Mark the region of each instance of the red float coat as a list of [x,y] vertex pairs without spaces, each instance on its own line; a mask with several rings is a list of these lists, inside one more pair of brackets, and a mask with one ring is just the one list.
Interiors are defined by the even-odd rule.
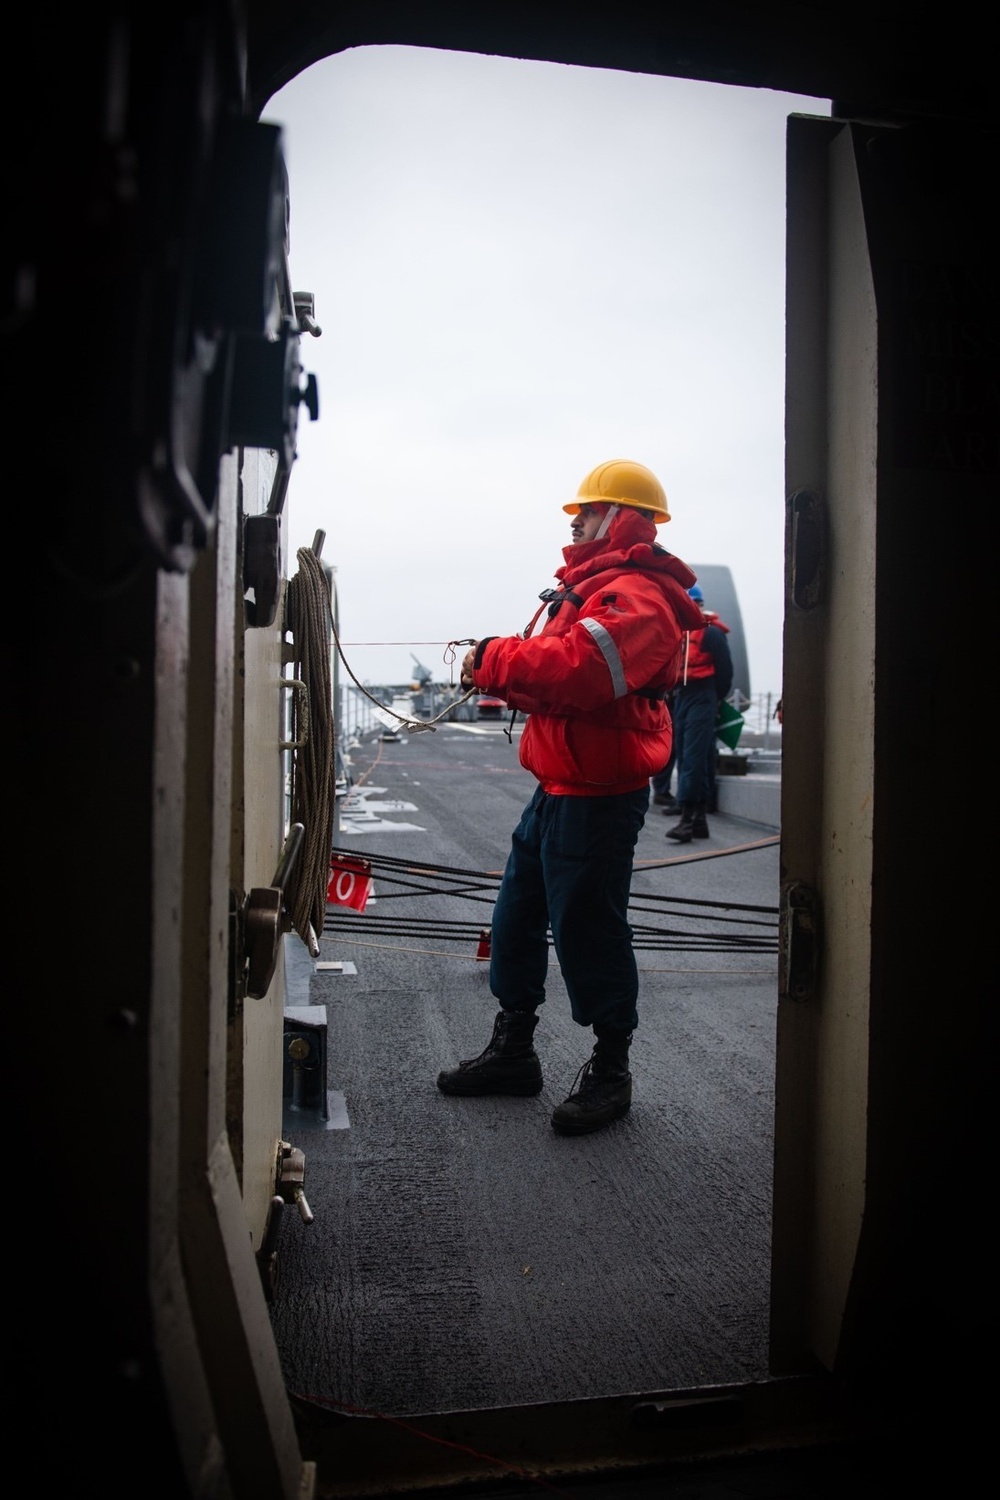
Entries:
[[655,525],[633,508],[621,507],[604,538],[566,547],[547,621],[539,635],[487,638],[478,644],[473,674],[476,686],[504,698],[510,707],[529,715],[520,742],[520,760],[550,795],[611,796],[640,789],[668,762],[672,740],[671,720],[661,695],[676,682],[683,632],[702,623],[702,613],[686,593],[696,577],[686,563],[655,545]]
[[702,628],[686,632],[681,647],[681,663],[677,681],[682,684],[690,681],[714,676],[716,672],[716,660],[704,645],[705,630],[710,624],[729,634],[729,628],[714,611],[703,611]]

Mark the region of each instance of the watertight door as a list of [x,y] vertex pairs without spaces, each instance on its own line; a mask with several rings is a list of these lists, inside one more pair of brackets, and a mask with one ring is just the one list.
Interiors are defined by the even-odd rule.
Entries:
[[979,1235],[961,1232],[977,1195],[960,1187],[968,1162],[969,1100],[976,1096],[975,976],[969,973],[970,891],[928,847],[927,792],[936,785],[935,696],[955,677],[955,640],[933,603],[944,560],[972,557],[995,471],[986,322],[993,273],[986,270],[980,184],[989,179],[986,143],[973,132],[792,117],[788,133],[786,565],[782,811],[783,948],[778,1022],[771,1365],[778,1374],[814,1363],[843,1373],[892,1368],[950,1347],[960,1323],[949,1303],[965,1280],[956,1247],[978,1243]]

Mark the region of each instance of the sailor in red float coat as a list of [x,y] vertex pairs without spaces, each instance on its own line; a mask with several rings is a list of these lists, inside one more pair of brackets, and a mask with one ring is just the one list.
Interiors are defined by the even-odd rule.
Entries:
[[730,631],[715,612],[704,609],[700,586],[690,591],[703,610],[703,627],[687,633],[682,648],[682,657],[678,681],[672,700],[675,734],[674,744],[678,773],[678,801],[681,815],[677,824],[667,831],[667,837],[680,843],[711,837],[706,815],[710,804],[714,811],[716,750],[715,731],[720,703],[729,693],[734,675],[732,658],[726,638]]
[[492,692],[529,717],[520,741],[520,760],[539,782],[515,829],[492,916],[489,989],[502,1006],[484,1052],[438,1074],[438,1087],[448,1095],[535,1094],[542,1088],[541,1064],[531,1042],[549,975],[549,932],[577,1024],[594,1030],[595,1046],[566,1099],[552,1112],[552,1126],[564,1135],[601,1129],[628,1112],[633,1091],[627,1053],[637,1021],[638,977],[627,914],[634,848],[648,807],[650,775],[669,753],[673,727],[663,697],[676,678],[682,634],[701,625],[701,613],[686,591],[695,578],[685,563],[655,545],[655,526],[669,520],[665,494],[652,472],[627,460],[613,460],[592,471],[565,510],[572,515],[572,542],[556,575],[560,587],[541,596],[550,609],[541,634],[531,635],[541,609],[522,636],[480,639],[462,663],[462,685]]
[[[704,610],[701,628],[685,632],[681,650],[681,662],[678,678],[680,685],[692,680],[719,675],[719,664],[716,656],[706,648],[706,631],[709,626],[714,626],[728,635],[729,628],[714,611]],[[723,695],[729,691],[727,686]]]
[[529,715],[520,743],[520,760],[549,794],[577,796],[613,795],[642,788],[669,757],[673,730],[662,696],[677,678],[684,628],[701,625],[702,615],[686,591],[695,576],[683,561],[655,545],[655,525],[637,510],[621,508],[603,538],[580,541],[564,549],[565,564],[556,572],[561,588],[555,592],[543,631],[535,637],[486,638],[465,658],[476,685],[505,699],[510,707]]

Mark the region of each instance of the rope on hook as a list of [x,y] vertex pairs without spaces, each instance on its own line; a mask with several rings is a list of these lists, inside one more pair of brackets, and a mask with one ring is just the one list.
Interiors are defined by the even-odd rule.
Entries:
[[302,547],[297,553],[299,570],[287,586],[284,628],[292,637],[294,679],[304,685],[304,693],[292,695],[292,736],[287,745],[291,758],[291,819],[304,825],[304,843],[289,882],[286,904],[296,931],[314,956],[319,953],[318,934],[323,930],[334,824],[335,792],[331,633],[333,618],[329,583],[316,550]]

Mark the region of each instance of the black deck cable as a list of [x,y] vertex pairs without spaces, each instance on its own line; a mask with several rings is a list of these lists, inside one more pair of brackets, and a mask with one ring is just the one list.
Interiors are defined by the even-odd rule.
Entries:
[[[362,856],[374,866],[380,866],[387,870],[395,868],[416,876],[420,874],[453,875],[475,880],[501,880],[503,871],[478,871],[462,867],[439,865],[378,853],[366,853]],[[719,850],[704,850],[653,862],[637,860],[633,869],[637,875],[677,865],[756,851],[778,845],[781,836],[775,835],[750,843]],[[354,858],[358,856],[358,851],[334,848],[331,854]]]
[[720,946],[705,942],[685,941],[673,941],[656,944],[648,943],[633,944],[634,949],[639,952],[662,953],[692,953],[737,954],[750,957],[769,957],[778,953],[777,943],[772,947],[762,948],[739,945]]
[[[377,918],[368,913],[356,915],[337,908],[337,915],[328,915],[324,923],[324,934],[346,939],[363,932],[375,936],[421,936],[446,941],[471,942],[488,930],[488,923],[467,925],[453,923],[443,919],[395,919],[387,917]],[[711,944],[725,944],[733,948],[776,950],[778,938],[777,924],[756,923],[765,930],[760,933],[727,931],[713,935],[633,923],[633,946],[639,949],[661,942],[675,942],[680,937],[691,938],[698,937]],[[692,920],[709,920],[692,914]],[[718,925],[722,925],[727,919],[717,918]],[[674,914],[683,918],[688,914]]]
[[[399,869],[411,874],[430,873],[437,875],[451,875],[475,879],[494,878],[493,872],[488,872],[473,870],[466,867],[454,867],[417,861],[380,853],[366,853],[362,856],[377,865]],[[333,853],[357,858],[357,852],[334,848]],[[501,872],[495,872],[495,878],[499,880]]]
[[[345,912],[327,923],[327,929],[346,942],[362,933],[369,936],[435,939],[440,942],[473,943],[484,930],[474,924],[414,919],[399,920]],[[774,952],[777,946],[777,931],[765,935],[727,932],[715,934],[690,932],[675,928],[657,928],[649,926],[634,926],[633,931],[633,946],[638,950],[686,949],[690,951],[749,951]]]
[[[403,870],[410,874],[431,873],[438,875],[453,875],[475,880],[492,879],[499,880],[503,872],[484,872],[461,867],[453,867],[421,862],[383,854],[364,853],[363,857],[374,865]],[[357,857],[357,851],[334,848],[331,853],[351,858]]]
[[657,909],[629,903],[629,918],[631,922],[633,913],[641,913],[645,915],[664,915],[682,918],[692,921],[711,921],[724,925],[737,925],[745,927],[756,927],[771,930],[777,930],[777,910],[773,915],[773,919],[756,918],[744,916],[722,916],[718,911],[704,912],[675,912],[661,913]]
[[770,957],[778,953],[777,945],[766,947],[748,946],[737,943],[721,945],[706,941],[689,938],[684,940],[678,939],[657,943],[647,942],[633,944],[635,951],[654,953],[697,953],[730,954],[752,957]]
[[[635,860],[635,869],[639,873],[702,860],[753,852],[780,844],[780,835],[768,835],[762,839],[721,849],[699,850],[657,861]],[[468,868],[433,864],[386,854],[364,854],[364,857],[381,864],[406,870],[415,874],[422,871],[476,878],[501,878],[503,871],[476,871]],[[332,853],[354,857],[358,851],[334,848]]]
[[373,917],[366,914],[362,917],[339,917],[329,925],[331,930],[341,933],[351,930],[400,935],[418,934],[426,935],[440,932],[443,937],[454,937],[460,939],[476,937],[484,930],[480,924],[425,920],[394,921],[388,918]]
[[[404,888],[401,894],[413,893],[418,894],[458,896],[486,891],[494,898],[499,888],[499,880],[490,886],[482,885],[471,886],[465,885],[456,887],[450,886],[432,886],[404,880],[390,873],[373,868],[371,872],[374,877],[391,882]],[[380,891],[380,895],[390,898],[395,893]]]
[[[633,934],[633,948],[650,951],[774,954],[778,951],[778,907],[633,891],[628,905]],[[502,872],[480,872],[377,854],[364,854],[371,876],[379,882],[379,901],[411,899],[415,896],[458,896],[475,903],[495,905]],[[335,907],[324,917],[323,930],[348,940],[361,935],[471,943],[489,930],[472,922],[439,918],[390,916]],[[712,921],[720,928],[743,930],[706,933],[633,921],[639,914],[695,923]],[[736,853],[774,845],[776,838],[737,847]],[[357,851],[333,850],[334,854],[357,859]],[[662,867],[682,861],[669,860],[645,869]],[[705,857],[714,857],[730,851],[706,851]],[[386,893],[384,883],[402,887]]]
[[738,944],[742,946],[765,946],[777,940],[777,929],[768,934],[723,932],[715,934],[669,927],[665,928],[658,928],[647,926],[633,926],[633,940],[639,940],[662,937],[671,938],[679,936],[692,937],[713,942]]
[[[428,895],[463,896],[472,900],[493,902],[499,887],[499,879],[491,886],[442,887],[402,880],[391,872],[381,869],[379,857],[367,857],[372,877],[405,887],[401,892],[379,890],[379,900],[407,899],[413,895]],[[763,917],[777,918],[779,908],[726,900],[716,901],[646,892],[633,892],[629,909],[637,911],[652,911],[664,907],[698,907],[714,913],[721,911],[753,913]],[[653,907],[641,906],[640,902],[656,903]],[[478,895],[482,891],[490,891],[487,897]],[[427,865],[429,873],[434,868]]]
[[[776,923],[779,913],[779,908],[749,907],[741,910],[757,912],[762,920],[747,916],[723,916],[718,913],[741,909],[728,903],[697,902],[697,906],[707,908],[704,914],[694,911],[674,910],[673,915],[698,920],[715,920],[722,923],[764,926],[770,926]],[[496,892],[489,895],[479,895],[463,891],[439,890],[418,887],[414,889],[397,892],[380,891],[378,898],[380,903],[392,900],[403,900],[422,895],[463,896],[471,902],[494,907],[496,899]],[[629,912],[650,915],[660,914],[664,909],[657,906],[645,906],[640,903],[646,898],[640,898],[640,902],[629,902]],[[671,914],[669,908],[662,914]]]
[[[667,953],[700,953],[741,955],[751,957],[770,957],[778,953],[777,942],[769,945],[749,945],[733,940],[724,943],[712,942],[706,937],[697,937],[690,935],[678,935],[661,941],[635,941],[632,946],[636,952]],[[349,947],[354,940],[367,947],[383,947],[385,938],[400,937],[407,943],[423,940],[444,944],[458,941],[455,937],[432,930],[424,933],[370,933],[370,938],[378,938],[378,942],[362,942],[356,931],[339,934],[341,941]]]
[[494,907],[498,891],[494,890],[487,894],[479,894],[458,890],[436,890],[432,888],[417,887],[412,889],[394,892],[379,891],[379,901],[399,900],[422,895],[463,896],[470,901]]
[[[390,868],[385,867],[380,856],[373,856],[365,854],[364,858],[370,867],[370,873],[381,880],[387,880],[417,894],[437,894],[460,895],[480,891],[497,893],[500,877],[485,877],[475,872],[462,872],[465,878],[462,884],[449,883],[445,885],[421,883],[415,880],[407,880],[393,873],[393,868],[401,868],[414,875],[418,873],[417,869],[400,864]],[[342,856],[353,859],[359,856],[335,849],[331,852],[333,857]],[[433,866],[423,866],[424,871],[430,876],[438,874]]]
[[[326,920],[329,926],[349,923],[364,927],[391,927],[400,930],[421,926],[435,926],[445,930],[469,931],[482,929],[482,924],[469,919],[452,919],[427,915],[406,917],[381,915],[367,910],[362,913],[338,906],[328,910]],[[778,931],[778,924],[761,922],[750,919],[733,918],[724,920],[726,926],[762,928],[765,933]],[[674,920],[703,923],[713,920],[711,914],[695,913],[671,913]],[[648,923],[638,923],[629,915],[630,924],[635,931],[657,931],[670,930]]]
[[735,902],[727,899],[719,901],[702,898],[681,897],[674,895],[661,895],[657,893],[632,891],[631,896],[632,902],[636,899],[647,900],[666,905],[677,905],[720,908],[764,915],[777,916],[779,908],[755,904]]

